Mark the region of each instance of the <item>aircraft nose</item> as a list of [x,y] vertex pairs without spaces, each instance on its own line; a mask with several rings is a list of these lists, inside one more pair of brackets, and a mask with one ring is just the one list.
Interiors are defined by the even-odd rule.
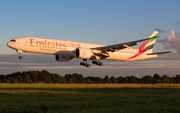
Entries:
[[9,41],[6,45],[9,47],[10,47],[10,43]]

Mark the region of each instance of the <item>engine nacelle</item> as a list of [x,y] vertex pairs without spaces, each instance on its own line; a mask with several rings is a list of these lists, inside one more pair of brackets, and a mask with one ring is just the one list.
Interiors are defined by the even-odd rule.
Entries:
[[72,59],[72,57],[59,55],[55,55],[55,57],[56,61],[63,62],[67,62]]
[[89,59],[93,56],[93,52],[92,54],[91,49],[83,48],[77,48],[76,51],[76,57],[79,58],[85,59]]

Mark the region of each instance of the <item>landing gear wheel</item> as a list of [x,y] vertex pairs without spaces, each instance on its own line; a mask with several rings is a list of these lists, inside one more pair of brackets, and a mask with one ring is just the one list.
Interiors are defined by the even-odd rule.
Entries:
[[22,59],[24,57],[20,56],[19,55],[19,59]]
[[80,65],[84,65],[84,62],[81,62]]
[[92,61],[93,64],[96,64],[98,62],[96,61]]
[[87,66],[87,63],[84,63],[83,66]]
[[96,65],[99,65],[100,63],[101,62],[96,62]]
[[99,66],[102,66],[104,64],[101,62],[100,61]]
[[87,64],[86,67],[90,67],[90,64]]

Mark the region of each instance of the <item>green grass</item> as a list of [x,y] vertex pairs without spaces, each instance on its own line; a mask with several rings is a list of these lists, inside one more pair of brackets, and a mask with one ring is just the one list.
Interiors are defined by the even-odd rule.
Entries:
[[180,112],[180,97],[179,99],[180,91],[180,84],[0,84],[0,112],[5,113],[93,113],[138,113],[170,113],[168,112],[175,113]]

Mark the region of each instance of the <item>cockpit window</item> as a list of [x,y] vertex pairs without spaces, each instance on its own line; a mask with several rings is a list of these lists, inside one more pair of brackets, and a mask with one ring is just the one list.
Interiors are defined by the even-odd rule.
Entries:
[[9,42],[16,42],[16,40],[12,40]]

